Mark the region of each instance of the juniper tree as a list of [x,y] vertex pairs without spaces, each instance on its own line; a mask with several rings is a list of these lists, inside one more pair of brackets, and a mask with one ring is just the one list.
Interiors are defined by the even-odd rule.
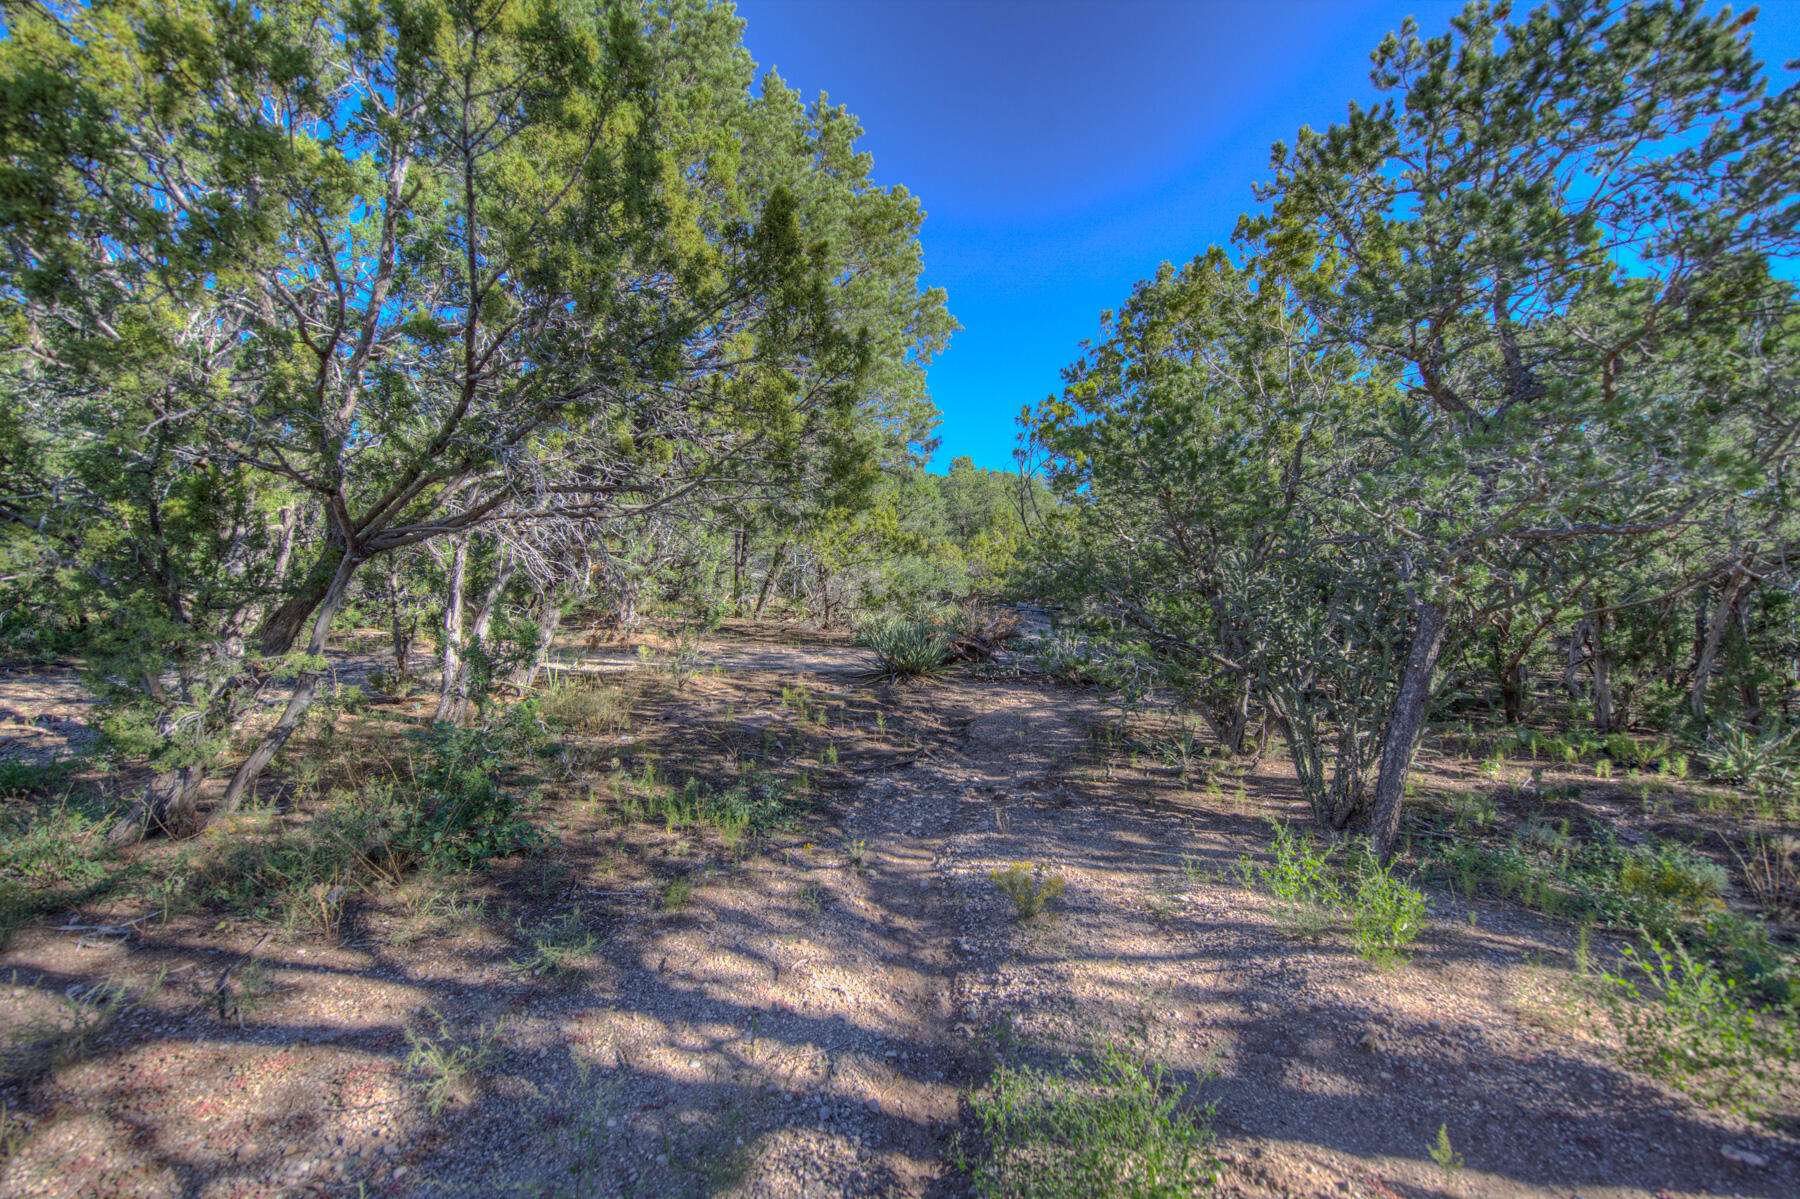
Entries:
[[[829,255],[809,229],[829,197],[878,191],[827,155],[818,129],[787,125],[774,149],[795,159],[780,179],[742,154],[787,98],[757,96],[734,13],[694,0],[585,6],[556,0],[430,0],[423,4],[168,5],[106,0],[11,8],[0,67],[0,291],[10,338],[7,395],[22,471],[0,510],[114,619],[136,660],[127,677],[157,710],[159,758],[186,771],[146,814],[178,824],[190,818],[209,752],[241,715],[243,700],[281,674],[294,679],[285,710],[234,775],[225,802],[242,796],[313,702],[331,624],[362,564],[407,547],[468,534],[497,520],[630,517],[714,476],[766,475],[788,459],[853,465],[862,381],[896,345],[865,337],[833,297],[856,246]],[[942,298],[916,289],[916,249],[880,278],[911,296],[925,337]],[[173,701],[158,697],[163,664],[183,656],[212,663]],[[917,230],[902,198],[864,206],[901,246]],[[299,506],[302,537],[286,542],[281,510]]]
[[1444,37],[1421,38],[1411,21],[1374,51],[1373,83],[1390,98],[1274,151],[1269,211],[1241,229],[1294,284],[1326,334],[1400,373],[1405,389],[1371,430],[1391,451],[1341,492],[1359,534],[1384,540],[1409,574],[1413,634],[1386,725],[1373,822],[1383,852],[1393,847],[1404,780],[1423,728],[1435,667],[1455,611],[1469,615],[1541,588],[1541,579],[1567,591],[1679,533],[1703,539],[1718,565],[1751,544],[1792,536],[1787,476],[1800,427],[1794,379],[1793,289],[1772,275],[1771,258],[1793,249],[1800,92],[1768,97],[1744,17],[1690,3],[1611,4],[1566,0],[1509,24],[1509,5],[1470,4]]

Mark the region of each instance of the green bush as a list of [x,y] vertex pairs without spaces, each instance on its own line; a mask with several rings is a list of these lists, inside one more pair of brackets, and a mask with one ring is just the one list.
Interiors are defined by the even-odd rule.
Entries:
[[1386,967],[1398,964],[1421,934],[1426,907],[1422,893],[1408,883],[1399,879],[1366,848],[1355,859],[1350,886],[1346,888],[1343,903],[1349,914],[1352,939],[1361,957]]
[[951,648],[950,637],[934,625],[912,621],[899,621],[872,630],[870,646],[874,653],[875,671],[879,676],[891,679],[918,678],[935,674],[948,667]]
[[1341,918],[1347,919],[1353,943],[1364,958],[1382,965],[1397,964],[1422,933],[1425,897],[1408,883],[1395,878],[1365,844],[1353,851],[1345,868],[1333,863],[1334,852],[1321,850],[1309,839],[1296,836],[1286,825],[1274,824],[1273,863],[1261,866],[1247,855],[1239,859],[1239,873],[1245,884],[1271,894],[1278,902],[1278,916],[1290,930],[1316,936]]
[[1020,920],[1033,919],[1046,911],[1050,902],[1061,896],[1065,888],[1064,880],[1060,876],[1046,873],[1042,865],[1022,861],[1012,863],[1005,870],[997,869],[990,872],[990,878],[996,888],[1012,901]]
[[501,721],[489,728],[459,729],[443,723],[410,735],[421,751],[422,765],[415,759],[414,780],[417,803],[402,829],[402,848],[431,866],[468,867],[519,851],[539,848],[546,842],[543,834],[519,813],[516,770],[519,760],[544,748],[546,741],[535,706],[529,702],[512,707]]
[[1602,975],[1608,989],[1602,995],[1624,1039],[1626,1059],[1646,1072],[1707,1102],[1757,1117],[1786,1080],[1797,1056],[1791,1012],[1769,1013],[1746,1003],[1734,981],[1675,941],[1664,942],[1646,934],[1647,956],[1626,948],[1627,964],[1621,973]]
[[[13,799],[0,803],[0,948],[16,928],[34,916],[80,902],[111,886],[126,874],[104,836],[114,816],[113,806],[90,796],[66,794],[50,800]],[[34,767],[31,785],[14,792],[15,797],[38,791],[38,783],[57,773]]]
[[1627,855],[1619,867],[1618,888],[1628,900],[1671,903],[1690,910],[1716,905],[1728,882],[1725,869],[1685,846],[1673,843],[1635,849]]
[[1085,1199],[1096,1195],[1126,1199],[1183,1199],[1210,1191],[1217,1181],[1210,1145],[1209,1112],[1184,1108],[1185,1089],[1172,1083],[1160,1065],[1150,1065],[1110,1043],[1088,1056],[1070,1061],[1067,1073],[1001,1065],[985,1090],[970,1097],[987,1151],[975,1165],[964,1162],[979,1195],[992,1199]]

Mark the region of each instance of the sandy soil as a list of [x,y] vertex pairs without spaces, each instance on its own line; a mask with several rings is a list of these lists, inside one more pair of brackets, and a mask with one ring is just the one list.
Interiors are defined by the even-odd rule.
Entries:
[[[1579,1009],[1568,930],[1516,909],[1433,894],[1432,924],[1414,960],[1390,971],[1360,960],[1341,937],[1291,938],[1261,896],[1228,880],[1236,857],[1267,845],[1267,818],[1301,812],[1283,765],[1267,761],[1236,798],[1192,793],[1169,777],[1096,762],[1086,729],[1104,713],[1098,695],[1011,670],[902,687],[868,681],[863,653],[833,639],[731,636],[705,647],[705,672],[640,716],[630,745],[590,747],[545,811],[559,847],[467,879],[449,898],[482,907],[444,915],[449,900],[406,891],[359,901],[338,944],[245,919],[92,908],[21,930],[0,961],[0,1045],[15,1067],[0,1135],[0,1193],[22,1196],[551,1195],[957,1195],[968,1185],[945,1159],[968,1114],[965,1099],[1001,1054],[1055,1055],[1107,1036],[1141,1048],[1215,1106],[1222,1193],[1251,1196],[1800,1196],[1800,1143],[1724,1118],[1623,1069]],[[819,801],[806,821],[737,859],[684,833],[621,827],[583,796],[603,786],[608,756],[766,744],[800,720],[778,696],[800,686],[831,723],[840,761],[813,765]],[[1021,924],[987,876],[1018,859],[1058,872],[1068,889],[1050,918]],[[533,976],[518,965],[531,930],[553,921],[592,932],[593,948],[567,976]],[[465,1054],[468,1068],[434,1103],[418,1084],[420,1049]],[[1447,1178],[1426,1154],[1444,1124],[1467,1167]],[[667,883],[683,876],[696,884],[685,906],[664,908]]]

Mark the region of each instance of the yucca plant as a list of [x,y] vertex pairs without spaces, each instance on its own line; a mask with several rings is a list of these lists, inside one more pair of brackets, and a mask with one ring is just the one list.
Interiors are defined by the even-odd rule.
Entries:
[[921,622],[898,622],[871,632],[870,647],[875,655],[875,674],[890,679],[917,678],[928,676],[943,670],[950,664],[951,641],[948,635],[935,626]]

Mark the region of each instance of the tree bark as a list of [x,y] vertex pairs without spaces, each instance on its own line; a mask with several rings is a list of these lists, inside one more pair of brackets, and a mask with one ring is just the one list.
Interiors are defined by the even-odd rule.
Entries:
[[195,764],[176,770],[159,773],[147,786],[140,797],[108,833],[107,842],[116,847],[133,843],[145,837],[153,828],[177,835],[194,827],[198,796],[206,776],[204,764]]
[[772,559],[770,567],[762,583],[751,619],[760,620],[763,609],[788,547],[785,541],[779,544]]
[[455,680],[461,673],[467,566],[469,538],[461,535],[453,544],[451,561],[447,571],[449,588],[443,621],[443,645],[440,684],[440,702],[432,718],[440,723],[450,718]]
[[733,614],[741,613],[743,572],[746,564],[747,550],[747,534],[745,529],[737,529],[733,531],[732,560],[731,607]]
[[1690,709],[1695,719],[1704,719],[1706,714],[1706,695],[1709,681],[1721,642],[1741,592],[1748,583],[1747,576],[1739,577],[1734,574],[1721,590],[1719,601],[1707,625],[1704,639],[1701,645],[1690,690]]
[[[295,730],[315,699],[325,670],[309,669],[297,676],[289,701],[275,725],[263,738],[234,773],[220,804],[221,810],[236,811],[244,795]],[[322,599],[313,615],[312,629],[307,652],[315,660],[324,654],[334,618],[348,592],[351,579],[359,561],[345,555],[340,560]]]
[[[1608,618],[1604,612],[1597,612],[1590,618],[1589,627],[1592,650],[1590,665],[1592,673],[1594,701],[1594,723],[1597,732],[1604,735],[1614,732],[1617,724],[1610,670],[1610,649],[1607,637]],[[1604,606],[1604,598],[1597,600],[1597,606]]]
[[[466,645],[478,647],[485,646],[492,621],[504,592],[518,568],[517,559],[510,553],[504,555],[497,575],[480,600]],[[451,705],[451,719],[459,724],[466,720],[472,706],[471,690],[473,675],[472,664],[464,657],[455,680],[454,695]]]
[[1588,637],[1589,618],[1583,617],[1571,632],[1567,650],[1565,670],[1562,681],[1572,700],[1579,701],[1585,696],[1579,673],[1585,659],[1584,650]]
[[331,591],[345,556],[341,545],[334,541],[326,546],[301,588],[265,617],[254,638],[263,657],[276,657],[289,651],[313,614]]
[[395,680],[404,681],[410,677],[410,649],[416,638],[418,621],[415,614],[405,611],[406,594],[397,556],[390,556],[387,566],[387,593],[390,621],[390,631],[395,662]]
[[1444,604],[1427,601],[1418,605],[1415,629],[1402,677],[1383,736],[1379,773],[1374,794],[1371,830],[1377,852],[1384,862],[1392,860],[1399,829],[1405,782],[1422,737],[1436,668],[1443,646],[1449,616]]

